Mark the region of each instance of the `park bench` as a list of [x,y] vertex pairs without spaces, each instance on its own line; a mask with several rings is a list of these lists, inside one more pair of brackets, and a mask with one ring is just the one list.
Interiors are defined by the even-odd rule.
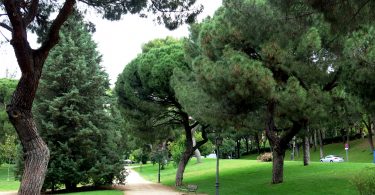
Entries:
[[186,192],[189,194],[191,193],[189,192],[194,192],[196,195],[197,193],[198,186],[193,184],[187,184],[189,185],[185,185],[177,186],[177,188],[179,191]]

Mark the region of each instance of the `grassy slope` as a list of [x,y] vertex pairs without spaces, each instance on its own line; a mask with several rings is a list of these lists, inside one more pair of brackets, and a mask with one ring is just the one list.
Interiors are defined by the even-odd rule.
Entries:
[[[285,163],[284,178],[284,183],[275,185],[270,184],[272,173],[272,163],[263,163],[252,160],[220,160],[220,190],[221,194],[234,194],[238,195],[257,194],[357,194],[355,187],[351,184],[350,179],[360,170],[366,167],[375,167],[375,165],[370,163],[312,163],[310,166],[304,167],[301,162],[288,161]],[[215,165],[216,161],[212,159],[205,159],[203,163],[197,165],[193,162],[189,164],[184,175],[184,183],[198,184],[199,190],[197,191],[211,194],[215,194]],[[174,183],[175,173],[176,169],[170,164],[166,169],[162,171],[161,176],[162,183],[173,187]],[[141,172],[139,168],[135,169],[140,172],[146,179],[156,182],[157,176],[157,166],[148,165],[143,167]]]
[[[13,171],[13,167],[11,164],[10,175],[11,176],[9,181],[7,181],[8,172],[7,171],[8,165],[6,164],[4,164],[0,166],[0,192],[3,191],[17,191],[19,187],[20,183],[19,181],[15,181],[14,178]],[[74,193],[70,193],[68,194],[81,195],[120,195],[124,194],[124,192],[116,190],[101,190],[97,191],[79,192]]]
[[[319,163],[319,148],[316,152],[311,148],[311,158],[312,162],[310,166],[304,167],[302,164],[302,147],[299,156],[295,161],[285,161],[284,183],[276,185],[271,185],[272,167],[272,163],[261,163],[248,159],[256,159],[256,155],[249,155],[240,160],[220,160],[220,171],[221,193],[224,194],[355,194],[357,193],[350,181],[359,171],[366,167],[374,167],[373,160],[373,154],[370,152],[367,139],[351,140],[349,154],[349,162],[357,162],[355,163]],[[215,160],[209,159],[205,159],[203,164],[195,164],[193,160],[188,166],[184,176],[184,182],[198,184],[200,192],[205,192],[210,194],[214,194],[215,186]],[[324,155],[335,154],[345,157],[344,145],[341,143],[324,145]],[[175,170],[171,164],[166,169],[162,171],[161,179],[163,184],[174,186]],[[156,182],[157,176],[157,166],[148,165],[142,168],[141,175],[148,179]],[[290,152],[287,152],[285,159],[290,159]]]
[[[349,157],[349,162],[362,162],[364,163],[369,162],[369,163],[373,162],[373,155],[370,149],[367,139],[357,139],[359,140],[354,140],[350,142]],[[324,154],[325,156],[331,154],[339,155],[342,156],[346,161],[346,156],[344,146],[344,144],[340,143],[336,143],[334,144],[325,145],[324,148]],[[320,159],[319,147],[315,152],[313,147],[310,151],[311,153],[311,161],[317,161],[317,163]],[[296,158],[296,161],[301,161],[303,157],[302,145],[299,151],[299,158]],[[252,155],[244,156],[243,159],[248,159],[255,160],[257,156],[257,154]],[[285,158],[286,160],[290,159],[291,150],[290,152],[287,152]]]
[[4,164],[0,166],[0,191],[17,191],[19,187],[20,183],[19,181],[15,181],[13,171],[13,166],[10,167],[10,177],[9,181],[7,181],[8,177],[8,164]]

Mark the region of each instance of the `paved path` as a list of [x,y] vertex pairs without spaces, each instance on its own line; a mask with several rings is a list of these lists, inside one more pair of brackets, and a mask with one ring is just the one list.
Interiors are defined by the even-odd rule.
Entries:
[[8,192],[0,192],[0,195],[17,195],[17,191],[10,191]]
[[136,172],[131,169],[127,169],[129,170],[129,174],[126,178],[127,182],[125,186],[120,188],[121,190],[125,190],[126,195],[179,195],[183,194],[178,192],[173,189],[173,188],[156,183],[151,182],[144,179]]

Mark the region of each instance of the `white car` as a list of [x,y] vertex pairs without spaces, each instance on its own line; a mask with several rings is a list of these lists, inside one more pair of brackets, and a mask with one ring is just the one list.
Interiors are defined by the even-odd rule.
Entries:
[[337,155],[329,155],[325,157],[321,159],[320,158],[320,162],[344,162],[344,159],[341,157]]

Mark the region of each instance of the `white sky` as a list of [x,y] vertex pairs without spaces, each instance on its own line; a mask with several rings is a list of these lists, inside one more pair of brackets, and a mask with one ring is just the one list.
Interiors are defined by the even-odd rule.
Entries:
[[[141,52],[141,48],[143,44],[156,38],[163,38],[167,36],[172,36],[178,38],[188,36],[188,26],[184,25],[173,31],[167,30],[163,25],[159,25],[152,21],[152,17],[147,19],[141,18],[137,15],[125,15],[122,20],[113,22],[101,19],[100,17],[90,16],[90,20],[96,25],[96,31],[93,35],[93,39],[98,45],[98,50],[103,56],[102,66],[104,66],[106,71],[109,75],[111,84],[116,83],[117,75],[122,72],[126,64],[136,57]],[[0,45],[0,77],[6,77],[6,69],[10,73],[17,72],[18,76],[20,71],[19,71],[15,56],[11,46],[10,47],[9,43]],[[209,15],[213,15],[214,11],[221,5],[222,1],[220,0],[198,0],[198,3],[204,4],[204,12],[199,17],[199,21]],[[0,28],[0,31],[10,38],[10,37],[4,29]],[[29,40],[35,40],[34,35],[29,35]],[[1,34],[0,35],[0,40],[4,40]],[[31,45],[37,47],[32,42]]]

